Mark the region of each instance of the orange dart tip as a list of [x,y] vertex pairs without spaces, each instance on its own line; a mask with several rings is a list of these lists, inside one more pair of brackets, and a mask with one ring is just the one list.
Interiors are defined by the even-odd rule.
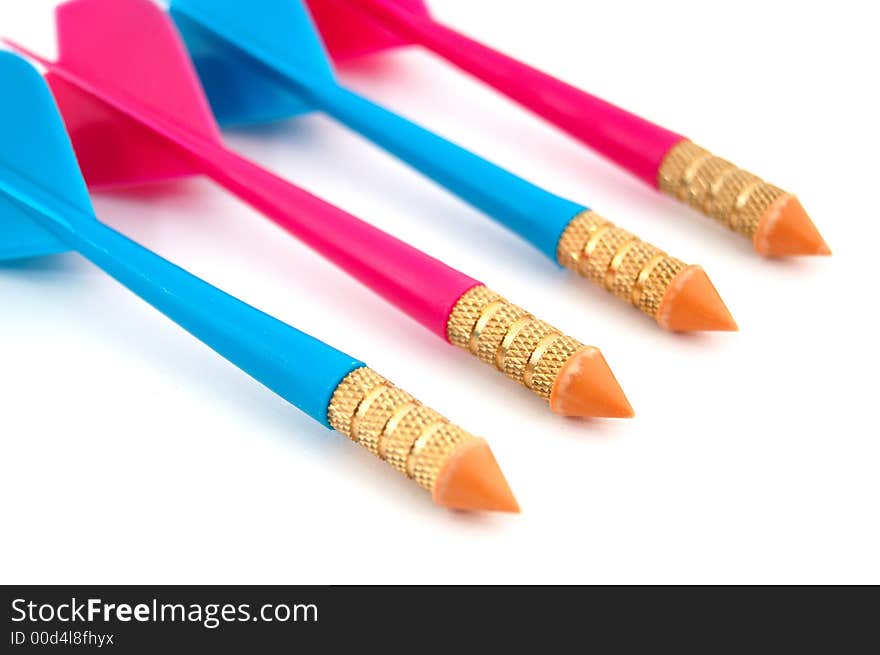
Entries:
[[553,386],[549,400],[551,409],[559,415],[577,417],[630,418],[634,416],[634,411],[623,391],[599,349],[588,345],[571,356],[559,373]]
[[452,509],[476,511],[490,511],[520,513],[520,508],[487,442],[482,439],[475,439],[461,445],[449,458],[438,476],[433,492],[433,499],[436,504]]
[[660,326],[671,331],[735,331],[739,328],[704,270],[700,266],[691,265],[684,268],[671,282],[661,302],[656,319]]
[[807,255],[830,255],[831,251],[827,244],[797,198],[786,193],[770,205],[761,217],[754,238],[754,246],[757,252],[765,256],[776,257]]

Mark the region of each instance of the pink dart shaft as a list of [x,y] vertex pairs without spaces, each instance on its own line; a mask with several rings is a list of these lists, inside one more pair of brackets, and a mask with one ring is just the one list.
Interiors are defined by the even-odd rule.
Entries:
[[442,338],[446,340],[448,318],[455,304],[464,292],[480,283],[475,280],[344,211],[289,183],[221,146],[204,144],[197,151],[190,151],[201,160],[206,174],[321,254]]
[[427,48],[525,106],[651,185],[657,188],[659,167],[670,149],[685,138],[509,57],[461,34],[429,18],[418,15],[398,6],[391,0],[343,0],[367,13],[398,34]]
[[227,149],[222,144],[201,135],[169,116],[163,115],[118,91],[110,93],[58,65],[16,46],[60,77],[119,110],[160,134],[199,162],[204,173],[275,222],[446,341],[448,318],[455,304],[465,292],[480,282],[288,182]]

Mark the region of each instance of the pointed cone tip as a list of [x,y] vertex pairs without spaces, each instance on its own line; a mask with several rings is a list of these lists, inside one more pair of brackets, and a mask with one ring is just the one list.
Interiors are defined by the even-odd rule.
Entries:
[[779,257],[805,255],[822,256],[831,255],[831,250],[797,198],[791,195],[783,195],[769,207],[761,218],[754,239],[754,246],[757,252],[767,257]]
[[661,302],[657,315],[657,323],[665,329],[678,332],[693,331],[738,331],[738,326],[705,271],[700,266],[688,266],[675,277],[669,286]]
[[439,474],[433,494],[434,503],[452,509],[478,511],[492,511],[514,513],[520,512],[519,506],[487,442],[481,438],[459,448],[451,457]]
[[551,392],[550,405],[554,412],[561,415],[585,418],[630,418],[634,416],[634,411],[618,382],[599,349],[591,347],[586,347],[572,355],[563,367],[558,375]]

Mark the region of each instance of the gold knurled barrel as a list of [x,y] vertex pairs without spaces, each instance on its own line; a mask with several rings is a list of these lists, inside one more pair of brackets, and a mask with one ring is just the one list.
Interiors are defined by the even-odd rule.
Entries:
[[688,204],[751,240],[755,237],[761,219],[774,202],[788,193],[727,161],[715,156],[708,151],[688,140],[683,140],[671,149],[660,166],[658,182],[662,191]]
[[514,381],[522,384],[542,398],[549,400],[556,378],[570,357],[587,346],[563,333],[500,296],[483,285],[479,285],[466,292],[457,302],[448,318],[447,331],[450,342],[470,352],[486,363],[496,368]]
[[337,387],[328,406],[329,421],[333,428],[366,448],[427,490],[433,493],[439,475],[451,456],[464,444],[474,441],[476,437],[450,422],[440,414],[422,404],[409,394],[393,385],[386,379],[367,367],[361,367],[348,374]]
[[574,218],[565,229],[557,247],[557,258],[560,264],[610,291],[615,295],[656,319],[661,302],[674,278],[687,266],[684,262],[668,255],[658,248],[639,239],[628,231],[618,227],[592,211],[585,211]]

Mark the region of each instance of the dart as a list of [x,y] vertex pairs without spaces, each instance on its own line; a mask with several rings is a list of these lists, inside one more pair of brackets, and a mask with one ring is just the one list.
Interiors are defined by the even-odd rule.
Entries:
[[219,123],[237,125],[282,119],[310,110],[319,110],[381,147],[532,244],[553,261],[572,270],[655,319],[660,326],[673,331],[732,330],[737,326],[705,272],[699,266],[690,266],[610,222],[585,207],[555,195],[515,175],[340,86],[304,4],[298,0],[173,0],[169,9],[189,49]]
[[236,299],[174,265],[98,221],[69,140],[51,94],[39,72],[18,56],[0,51],[0,86],[15,90],[16,102],[0,106],[0,261],[30,258],[68,251],[77,252],[252,377],[323,425],[337,430],[362,445],[431,493],[437,504],[457,509],[518,512],[518,506],[486,442],[462,430],[393,385],[356,359]]
[[204,174],[237,196],[440,337],[468,351],[548,402],[552,410],[560,414],[585,417],[630,417],[634,412],[599,350],[566,335],[488,289],[485,285],[278,177],[226,148],[192,64],[170,17],[149,0],[75,0],[58,6],[59,59],[56,64],[11,44],[47,68],[47,78],[68,129],[87,183],[93,187],[136,184],[191,174]]
[[752,241],[755,250],[764,256],[830,255],[830,249],[796,197],[700,147],[687,138],[648,121],[503,54],[434,20],[423,0],[307,0],[329,50],[337,61],[404,44],[417,43],[538,115],[656,189],[686,203]]

